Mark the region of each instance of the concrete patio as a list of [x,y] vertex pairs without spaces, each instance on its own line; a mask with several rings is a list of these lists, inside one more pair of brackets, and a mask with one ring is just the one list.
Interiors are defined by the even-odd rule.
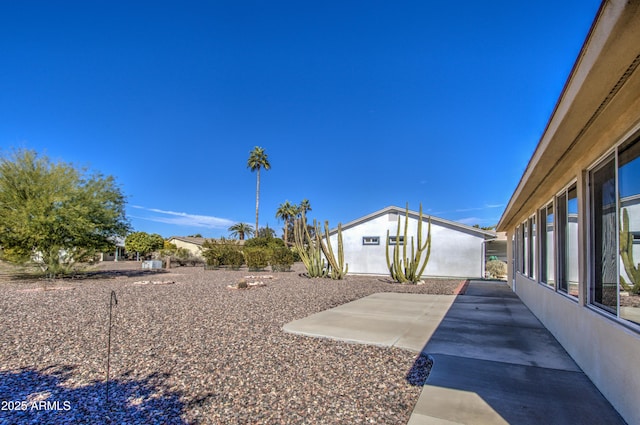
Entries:
[[435,424],[603,424],[625,424],[623,420],[555,339],[510,289],[506,284],[497,282],[471,281],[464,295],[454,296],[386,293],[379,293],[285,324],[284,331],[308,336],[329,338],[358,343],[397,347],[428,355],[433,361],[432,369],[409,421],[410,425]]

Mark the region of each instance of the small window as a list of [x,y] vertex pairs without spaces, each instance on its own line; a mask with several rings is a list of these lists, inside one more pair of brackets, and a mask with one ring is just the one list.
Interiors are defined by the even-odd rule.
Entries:
[[527,250],[528,254],[528,277],[535,279],[536,277],[536,235],[536,217],[532,216],[527,220],[528,226],[528,245]]
[[365,245],[379,245],[380,243],[380,237],[376,236],[366,236],[362,238],[362,244]]
[[554,235],[554,212],[553,201],[540,210],[540,227],[539,232],[540,244],[540,281],[548,285],[553,288],[555,288],[555,264]]
[[395,245],[399,243],[404,243],[404,236],[389,236],[389,245]]
[[557,275],[558,289],[567,294],[578,298],[578,280],[579,276],[578,261],[578,213],[577,190],[576,185],[574,184],[556,197],[556,215],[557,265]]

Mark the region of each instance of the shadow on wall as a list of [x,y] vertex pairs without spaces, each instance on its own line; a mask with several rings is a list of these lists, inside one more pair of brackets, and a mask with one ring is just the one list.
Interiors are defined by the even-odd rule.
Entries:
[[113,424],[134,423],[157,424],[187,424],[181,418],[184,406],[180,399],[180,394],[167,390],[163,384],[167,374],[155,373],[143,379],[131,380],[110,380],[109,385],[109,403],[106,402],[106,383],[102,381],[72,388],[71,382],[73,367],[67,366],[52,366],[41,370],[27,368],[0,372],[0,401],[3,412],[0,418],[0,424],[32,423],[45,424],[76,423],[97,423]]

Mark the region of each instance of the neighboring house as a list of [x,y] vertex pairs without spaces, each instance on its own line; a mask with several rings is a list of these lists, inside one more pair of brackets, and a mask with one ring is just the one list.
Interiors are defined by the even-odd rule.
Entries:
[[201,249],[202,245],[206,239],[202,237],[185,237],[173,236],[168,239],[168,243],[174,244],[178,248],[182,248],[186,249],[194,255],[198,256],[202,256]]
[[125,254],[125,239],[120,237],[115,239],[115,247],[114,251],[100,253],[99,257],[99,261],[120,261],[126,259]]
[[[496,238],[496,232],[488,231],[432,216],[423,215],[423,240],[426,240],[429,217],[431,221],[431,254],[423,276],[427,277],[474,277],[479,278],[484,276],[485,256],[485,242]],[[349,264],[349,274],[389,275],[386,260],[386,239],[388,230],[391,240],[395,240],[397,230],[398,216],[401,220],[400,237],[404,231],[405,209],[394,206],[390,206],[343,225],[342,231],[345,262]],[[408,246],[410,248],[411,238],[416,236],[419,213],[415,211],[409,211]],[[332,229],[330,233],[334,251],[337,252],[337,229]],[[394,246],[389,247],[391,254]]]
[[[196,237],[185,237],[173,236],[168,239],[168,242],[173,244],[180,248],[185,248],[193,254],[201,257],[202,253],[201,249],[204,242],[210,238]],[[232,243],[237,244],[241,246],[244,245],[245,240],[225,239]]]
[[625,286],[634,284],[632,270],[636,270],[635,285],[640,285],[637,272],[640,264],[640,1],[610,0],[603,2],[537,147],[497,226],[497,230],[507,232],[509,275],[508,280],[519,297],[551,332],[628,423],[640,424],[640,297]]

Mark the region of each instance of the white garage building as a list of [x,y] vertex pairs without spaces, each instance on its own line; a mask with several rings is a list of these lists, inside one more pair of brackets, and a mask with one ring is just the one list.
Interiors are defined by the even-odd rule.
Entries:
[[[426,240],[429,217],[431,221],[431,255],[423,276],[428,277],[452,277],[479,278],[484,276],[486,242],[496,238],[496,232],[488,231],[432,216],[423,215],[423,240]],[[342,232],[345,262],[349,265],[349,274],[389,275],[386,260],[386,244],[387,230],[392,239],[396,237],[398,216],[401,220],[401,237],[404,231],[405,208],[390,206],[343,225]],[[419,212],[409,210],[408,241],[410,247],[412,236],[416,237],[419,217]],[[337,252],[336,228],[330,232],[333,249]]]

